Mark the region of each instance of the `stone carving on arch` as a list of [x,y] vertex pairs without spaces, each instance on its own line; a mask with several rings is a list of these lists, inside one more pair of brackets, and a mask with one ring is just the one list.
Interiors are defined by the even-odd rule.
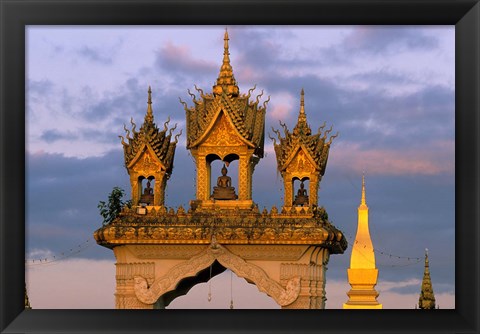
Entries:
[[257,266],[249,263],[220,245],[219,246],[214,239],[211,245],[205,249],[202,253],[193,257],[189,260],[174,267],[164,276],[155,280],[153,284],[149,287],[146,279],[141,276],[134,276],[134,288],[135,294],[139,301],[146,304],[153,304],[166,292],[174,290],[180,281],[185,278],[196,275],[199,271],[208,267],[216,260],[225,267],[231,270],[238,276],[247,279],[255,284],[259,290],[267,294],[271,297],[281,306],[286,306],[292,303],[297,299],[300,292],[300,276],[296,276],[288,280],[285,289],[277,282],[269,277],[264,270]]

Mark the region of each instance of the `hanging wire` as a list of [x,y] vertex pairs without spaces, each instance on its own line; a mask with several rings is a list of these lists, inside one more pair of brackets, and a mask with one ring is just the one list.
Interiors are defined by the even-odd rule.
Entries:
[[68,250],[52,256],[45,258],[25,259],[25,266],[29,267],[38,266],[43,265],[41,266],[52,264],[57,264],[56,262],[69,258],[84,251],[90,247],[92,244],[88,239],[75,247],[73,247]]
[[407,260],[409,262],[405,264],[379,263],[375,263],[370,260],[361,250],[362,250],[361,246],[363,246],[363,249],[368,246],[360,243],[352,237],[344,233],[345,237],[353,244],[354,243],[360,246],[359,252],[367,261],[380,267],[402,267],[419,264],[423,259],[422,257],[413,257],[403,256],[392,254],[386,251],[377,249],[375,248],[372,250],[375,254],[383,256],[384,258],[391,259]]

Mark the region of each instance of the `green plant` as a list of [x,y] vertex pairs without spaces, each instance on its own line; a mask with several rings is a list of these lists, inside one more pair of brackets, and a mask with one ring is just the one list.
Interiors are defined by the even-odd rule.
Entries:
[[97,207],[100,210],[100,214],[103,218],[103,225],[106,225],[112,222],[118,215],[121,211],[124,206],[131,207],[131,200],[123,201],[122,199],[125,193],[125,191],[119,187],[114,187],[112,191],[108,197],[108,202],[100,201]]

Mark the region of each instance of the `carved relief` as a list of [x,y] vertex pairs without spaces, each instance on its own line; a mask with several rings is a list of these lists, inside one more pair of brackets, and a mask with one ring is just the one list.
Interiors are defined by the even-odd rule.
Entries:
[[267,245],[229,245],[224,247],[228,249],[228,250],[246,260],[253,260],[257,259],[268,260],[276,260],[293,261],[297,260],[304,254],[308,247],[309,246],[297,246]]
[[187,246],[183,245],[133,245],[130,249],[133,254],[137,257],[143,259],[188,259],[195,255],[200,253],[205,249],[205,245],[191,245]]
[[314,173],[316,169],[314,165],[312,164],[310,160],[306,155],[303,149],[300,149],[295,156],[288,165],[286,169],[287,172],[293,174],[293,175],[298,174],[300,175],[305,174]]
[[117,295],[115,299],[115,305],[116,309],[153,309],[153,305],[146,304],[141,302],[135,295],[126,295],[128,296],[121,295]]
[[148,282],[153,282],[155,275],[155,264],[150,262],[151,263],[116,263],[116,275],[117,285],[122,285],[127,282],[124,281],[133,280],[134,276],[139,275],[147,279]]
[[247,263],[241,258],[233,254],[220,245],[213,241],[211,245],[205,249],[205,251],[187,261],[176,266],[169,271],[165,276],[158,279],[149,287],[146,279],[140,276],[135,276],[135,293],[138,299],[146,304],[152,304],[156,302],[161,295],[174,289],[180,280],[186,277],[193,276],[201,270],[207,267],[216,260],[225,267],[231,269],[236,275],[247,279],[255,284],[259,290],[268,294],[280,305],[284,306],[292,303],[297,298],[300,291],[300,277],[294,277],[287,282],[285,290],[278,282],[271,279],[260,267]]
[[152,173],[156,172],[160,170],[160,165],[151,154],[147,148],[144,153],[142,155],[137,161],[131,169],[135,171],[142,174],[148,173]]
[[212,129],[207,138],[202,145],[207,146],[219,146],[217,147],[226,146],[242,146],[246,145],[239,137],[236,131],[227,119],[225,115],[221,113]]

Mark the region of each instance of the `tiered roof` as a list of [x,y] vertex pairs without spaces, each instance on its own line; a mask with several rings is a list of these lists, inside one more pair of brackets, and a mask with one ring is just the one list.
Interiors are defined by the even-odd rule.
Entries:
[[284,128],[284,136],[283,138],[279,130],[272,129],[277,135],[279,143],[274,138],[270,137],[274,142],[274,147],[277,159],[277,163],[279,171],[284,171],[290,161],[295,155],[302,146],[310,156],[311,160],[315,163],[316,168],[323,177],[326,167],[330,146],[334,138],[338,136],[338,133],[330,137],[327,142],[327,138],[333,127],[325,131],[322,130],[325,128],[325,123],[318,129],[318,133],[313,135],[306,116],[304,102],[304,91],[302,88],[301,95],[300,108],[297,123],[292,132],[289,131],[285,124],[280,121],[280,125]]
[[151,87],[149,87],[148,94],[148,106],[144,121],[139,131],[135,131],[136,125],[133,121],[132,117],[131,122],[132,127],[131,132],[134,136],[130,138],[130,131],[124,126],[128,143],[126,143],[123,136],[119,136],[122,140],[124,151],[125,165],[128,167],[135,162],[135,158],[143,151],[146,145],[150,146],[158,159],[161,161],[165,168],[167,174],[170,174],[173,168],[173,163],[176,145],[181,132],[175,136],[174,141],[171,141],[172,133],[176,128],[176,123],[173,128],[168,129],[169,118],[166,122],[165,121],[163,130],[159,130],[154,121],[151,96]]
[[213,92],[209,94],[204,94],[203,90],[196,87],[195,88],[200,94],[200,98],[188,91],[192,98],[194,106],[189,108],[186,103],[180,100],[183,105],[186,112],[187,142],[187,149],[195,148],[203,141],[222,110],[246,144],[255,150],[254,152],[258,157],[263,157],[264,151],[264,129],[266,106],[269,99],[259,106],[259,101],[263,94],[263,90],[254,100],[250,100],[251,94],[255,88],[250,89],[247,94],[240,94],[238,86],[234,76],[232,67],[230,63],[228,40],[229,40],[228,33],[226,30],[224,37],[224,51],[223,62],[216,83],[213,87]]

